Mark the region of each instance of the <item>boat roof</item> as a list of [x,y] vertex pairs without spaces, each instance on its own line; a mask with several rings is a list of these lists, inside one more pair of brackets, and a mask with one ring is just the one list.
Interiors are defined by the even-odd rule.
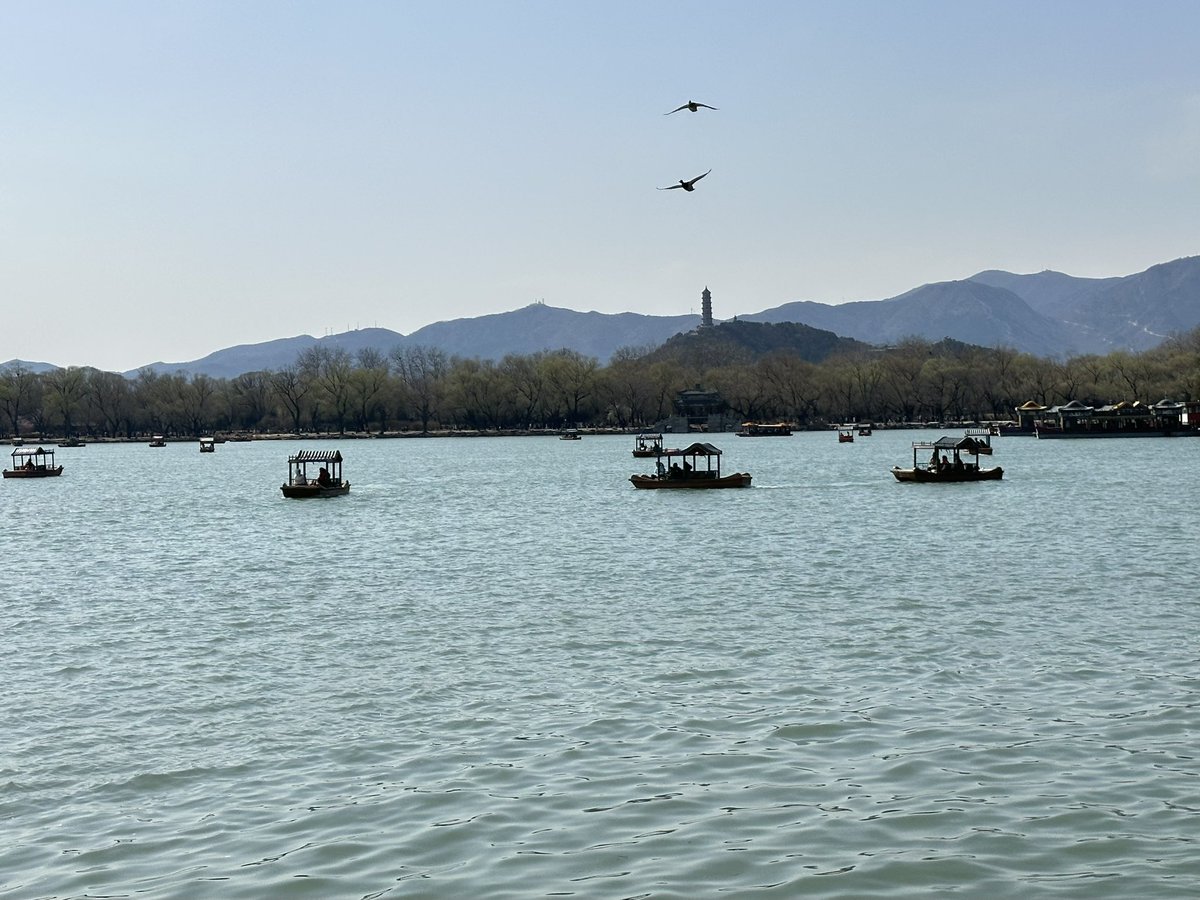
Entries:
[[303,450],[289,457],[289,462],[342,462],[342,457],[339,451],[329,451]]
[[914,450],[952,450],[956,449],[971,452],[977,447],[985,445],[985,442],[977,440],[973,437],[968,435],[963,437],[943,436],[934,441],[913,442],[912,446]]
[[639,433],[637,437],[644,440],[649,439],[655,439],[662,440],[662,434],[658,433]]
[[710,443],[696,442],[685,448],[679,449],[664,449],[661,455],[670,457],[673,456],[718,456],[722,455],[722,451]]
[[13,451],[12,456],[15,457],[20,456],[24,457],[42,455],[53,456],[53,450],[46,450],[39,446],[35,449],[29,448],[22,448]]

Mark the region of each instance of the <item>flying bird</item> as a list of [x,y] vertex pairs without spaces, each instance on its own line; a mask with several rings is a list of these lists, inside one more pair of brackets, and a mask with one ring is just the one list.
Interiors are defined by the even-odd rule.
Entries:
[[711,167],[708,171],[689,180],[680,180],[678,184],[673,185],[666,187],[659,187],[658,190],[664,190],[677,189],[681,188],[689,192],[694,191],[694,185],[712,171]]
[[669,115],[686,109],[687,110],[693,112],[697,112],[700,107],[716,110],[718,108],[694,101],[688,101],[688,102],[673,110],[663,115]]

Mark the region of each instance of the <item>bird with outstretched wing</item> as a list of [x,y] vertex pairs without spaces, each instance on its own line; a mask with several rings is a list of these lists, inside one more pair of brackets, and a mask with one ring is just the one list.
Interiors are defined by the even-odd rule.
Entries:
[[697,112],[700,107],[708,109],[717,110],[718,108],[702,103],[695,101],[688,101],[688,102],[669,112],[663,115],[669,115],[683,110],[687,110],[693,112]]
[[707,176],[712,171],[711,167],[710,170],[689,180],[680,180],[679,183],[666,187],[659,187],[658,190],[682,189],[689,192],[694,191],[696,182]]

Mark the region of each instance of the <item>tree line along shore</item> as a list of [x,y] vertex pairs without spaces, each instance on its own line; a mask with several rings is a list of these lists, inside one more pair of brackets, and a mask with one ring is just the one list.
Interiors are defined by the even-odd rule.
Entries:
[[370,348],[355,354],[319,346],[301,353],[293,365],[226,378],[142,370],[133,378],[84,366],[37,373],[17,364],[0,371],[0,429],[12,435],[137,441],[152,433],[180,440],[214,434],[260,439],[313,435],[408,436],[547,433],[566,427],[623,433],[653,428],[680,415],[685,394],[702,390],[728,419],[790,423],[797,429],[821,429],[840,422],[872,422],[884,427],[926,422],[1011,421],[1016,407],[1031,400],[1048,407],[1076,400],[1093,406],[1123,401],[1194,400],[1200,397],[1200,328],[1141,353],[1118,352],[1051,360],[1007,349],[911,339],[892,347],[839,352],[814,362],[793,353],[775,352],[753,357],[737,348],[711,349],[702,356],[664,356],[646,349],[620,349],[606,365],[573,349],[509,355],[498,361],[457,358],[431,347],[398,348],[387,354]]

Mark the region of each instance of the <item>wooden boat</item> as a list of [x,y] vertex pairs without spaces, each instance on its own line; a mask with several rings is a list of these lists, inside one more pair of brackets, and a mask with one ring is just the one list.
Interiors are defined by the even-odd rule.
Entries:
[[849,443],[854,442],[854,431],[847,429],[839,429],[838,437],[839,443]]
[[562,433],[559,439],[565,441],[574,441],[581,440],[581,436],[579,432],[575,430],[569,430]]
[[152,436],[152,440],[148,443],[150,447],[165,447],[166,445],[165,440],[163,435],[156,435],[158,434]]
[[[979,464],[980,443],[970,435],[960,438],[942,437],[932,442],[913,442],[913,468],[892,467],[892,473],[898,482],[939,483],[967,482],[1002,479],[1003,474],[1002,467],[981,468]],[[930,453],[928,461],[923,463],[918,460],[926,452]]]
[[[334,496],[346,494],[350,491],[350,483],[342,479],[342,457],[339,451],[325,451],[303,450],[288,458],[289,470],[288,480],[281,487],[284,498],[305,498]],[[308,474],[308,467],[311,463],[320,467],[318,475],[310,478]]]
[[34,449],[15,449],[12,454],[13,468],[3,470],[3,478],[35,478],[59,476],[64,468],[60,465],[55,466],[53,450],[47,450],[40,447]]
[[970,428],[965,431],[966,436],[975,440],[977,447],[977,453],[980,455],[992,455],[993,449],[991,445],[991,437],[996,433],[991,427],[985,428]]
[[199,439],[199,452],[204,453],[210,453],[215,452],[215,443],[213,438],[209,437],[203,437]]
[[873,434],[873,430],[872,426],[868,425],[860,425],[858,428],[858,436],[870,436]]
[[650,458],[659,455],[663,449],[663,437],[661,434],[647,433],[642,433],[635,436],[635,446],[632,452],[634,457],[643,458]]
[[792,436],[792,429],[786,423],[766,424],[751,422],[743,422],[739,431],[734,434],[739,437]]
[[[722,476],[720,470],[721,450],[709,443],[698,442],[682,449],[663,449],[656,458],[656,473],[652,475],[633,474],[629,479],[636,489],[705,489],[750,487],[752,477],[748,472]],[[700,469],[700,460],[704,460],[704,468]]]
[[86,443],[78,438],[76,437],[70,437],[58,442],[58,447],[63,448],[75,448],[86,447]]

